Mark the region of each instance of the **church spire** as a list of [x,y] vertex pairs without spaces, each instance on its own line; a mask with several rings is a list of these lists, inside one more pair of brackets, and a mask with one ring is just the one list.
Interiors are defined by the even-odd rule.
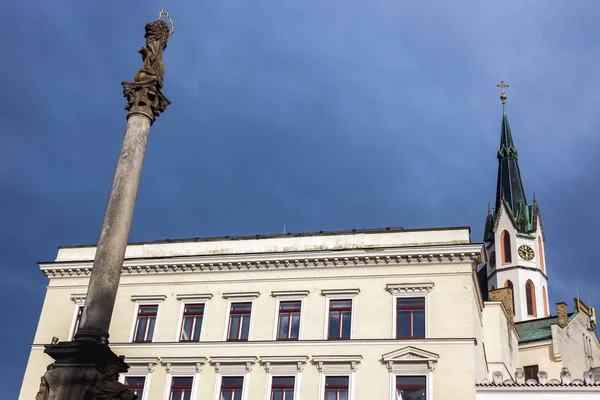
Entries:
[[506,99],[505,88],[509,86],[502,81],[497,86],[501,88],[502,93],[500,97],[502,101],[503,113],[502,119],[500,147],[498,148],[497,157],[499,162],[495,210],[498,211],[502,203],[509,208],[509,211],[517,222],[523,218],[529,219],[526,206],[527,202],[518,163],[518,153],[512,138],[511,132],[506,110]]

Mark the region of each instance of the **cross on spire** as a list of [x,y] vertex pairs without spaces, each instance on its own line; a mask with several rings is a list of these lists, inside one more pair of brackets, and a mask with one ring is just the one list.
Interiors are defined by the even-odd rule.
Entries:
[[497,84],[497,87],[501,88],[501,94],[500,98],[502,101],[502,105],[506,104],[505,100],[506,100],[507,97],[505,93],[505,88],[508,88],[509,86],[509,85],[504,83],[504,81],[501,81],[500,84]]

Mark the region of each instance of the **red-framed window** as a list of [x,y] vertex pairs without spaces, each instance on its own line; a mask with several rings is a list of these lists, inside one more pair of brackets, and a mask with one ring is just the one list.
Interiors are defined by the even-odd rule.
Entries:
[[138,311],[134,336],[134,342],[151,342],[153,337],[154,329],[156,324],[156,320],[158,309],[158,305],[141,305],[138,307]]
[[301,301],[284,301],[279,303],[279,313],[277,335],[277,340],[298,340],[299,336],[300,319],[301,309]]
[[185,304],[184,307],[180,337],[180,342],[199,341],[200,339],[200,335],[202,327],[205,304]]
[[396,376],[396,398],[404,400],[426,400],[426,376]]
[[502,264],[507,264],[512,262],[511,240],[510,235],[506,230],[501,233],[501,240],[502,260]]
[[169,400],[191,400],[193,381],[193,377],[173,377],[171,383],[170,396]]
[[246,302],[242,303],[231,303],[227,341],[247,341],[249,336],[250,320],[251,316],[252,304],[251,302]]
[[244,378],[242,377],[223,377],[221,383],[220,400],[241,400],[242,398]]
[[140,400],[143,398],[143,393],[145,382],[145,377],[136,377],[126,376],[124,382],[124,386],[138,396],[137,398]]
[[271,391],[271,395],[270,400],[294,400],[294,393],[295,377],[273,377],[272,380]]
[[352,300],[330,300],[329,305],[329,316],[328,339],[329,340],[350,339],[351,327]]
[[81,322],[84,306],[78,306],[77,315],[75,320],[75,324],[72,331],[71,338],[73,338],[75,334],[76,334]]
[[348,400],[349,392],[349,376],[327,376],[325,382],[325,396],[324,400]]
[[415,338],[425,338],[425,300],[422,296],[416,298],[397,298],[396,307],[396,323],[397,327],[396,332],[396,338],[400,339]]
[[525,285],[526,301],[527,312],[528,316],[532,316],[537,317],[536,304],[535,291],[535,287],[532,281],[528,280]]

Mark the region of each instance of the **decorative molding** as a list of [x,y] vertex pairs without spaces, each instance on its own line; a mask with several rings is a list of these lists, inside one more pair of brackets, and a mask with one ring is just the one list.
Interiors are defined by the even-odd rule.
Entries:
[[439,357],[437,354],[413,347],[414,346],[408,346],[401,349],[382,355],[382,359],[389,371],[392,372],[396,364],[408,363],[413,364],[421,364],[426,365],[429,371],[434,371]]
[[162,360],[157,357],[126,357],[125,361],[130,367],[134,368],[139,365],[147,365],[148,372],[151,373],[154,371],[155,367]]
[[321,295],[326,296],[354,296],[360,293],[360,289],[356,288],[357,289],[327,289],[321,290]]
[[281,290],[277,291],[272,291],[271,294],[272,297],[302,297],[306,296],[311,292],[308,290],[294,290],[286,291]]
[[386,290],[392,294],[397,295],[397,294],[418,293],[429,293],[432,289],[434,287],[434,283],[410,283],[388,284],[386,286]]
[[223,292],[222,297],[228,299],[233,298],[231,299],[242,298],[256,298],[260,296],[260,292],[256,291],[257,292],[230,292],[224,293]]
[[[125,260],[122,270],[123,275],[140,274],[208,273],[212,271],[231,271],[265,269],[275,269],[318,268],[347,267],[385,265],[460,263],[468,262],[478,264],[482,258],[483,245],[477,244],[457,244],[455,245],[435,245],[395,248],[387,248],[379,250],[375,253],[366,253],[361,249],[354,249],[331,251],[317,255],[315,251],[299,252],[286,254],[266,252],[257,257],[234,255],[236,254],[218,256],[210,255],[135,259]],[[87,261],[64,261],[39,263],[41,271],[50,278],[87,277],[91,272],[93,260]]]
[[194,366],[197,373],[201,372],[203,365],[209,360],[205,357],[165,357],[161,359],[161,363],[165,366],[165,370],[170,373],[173,366]]
[[313,356],[313,361],[316,365],[316,367],[319,372],[323,372],[324,366],[327,364],[348,364],[353,372],[357,370],[357,364],[361,362],[363,356],[359,355],[324,355],[322,356]]
[[308,362],[309,358],[308,356],[261,356],[260,360],[263,364],[266,372],[271,372],[271,364],[284,364],[295,365],[298,372],[303,372],[304,364]]
[[71,300],[76,304],[80,306],[84,305],[86,298],[86,294],[71,294]]
[[226,356],[218,356],[216,357],[210,357],[210,362],[214,367],[216,372],[220,372],[223,365],[243,365],[247,373],[251,372],[254,365],[259,360],[258,357],[252,356],[248,357]]
[[164,301],[167,297],[166,295],[132,295],[130,300],[137,302],[160,302]]
[[213,297],[212,293],[202,293],[200,294],[178,294],[176,295],[176,299],[182,301],[204,301],[209,300]]

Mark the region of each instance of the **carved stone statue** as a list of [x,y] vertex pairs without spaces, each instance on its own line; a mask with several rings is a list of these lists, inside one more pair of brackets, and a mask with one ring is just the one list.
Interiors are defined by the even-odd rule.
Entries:
[[142,55],[144,65],[135,75],[135,82],[147,82],[156,81],[159,88],[162,88],[165,69],[162,59],[163,52],[166,48],[169,35],[169,27],[167,23],[162,20],[156,20],[145,25],[145,32],[146,46],[137,51]]
[[118,366],[112,363],[108,363],[102,373],[102,378],[98,381],[87,391],[84,397],[84,400],[136,400],[138,397],[118,381],[119,370]]
[[[50,390],[48,382],[46,379],[45,374],[41,379],[39,390],[35,398],[35,400],[47,400],[49,396],[49,392]],[[54,368],[52,363],[51,364],[47,366],[46,371],[49,371]]]

